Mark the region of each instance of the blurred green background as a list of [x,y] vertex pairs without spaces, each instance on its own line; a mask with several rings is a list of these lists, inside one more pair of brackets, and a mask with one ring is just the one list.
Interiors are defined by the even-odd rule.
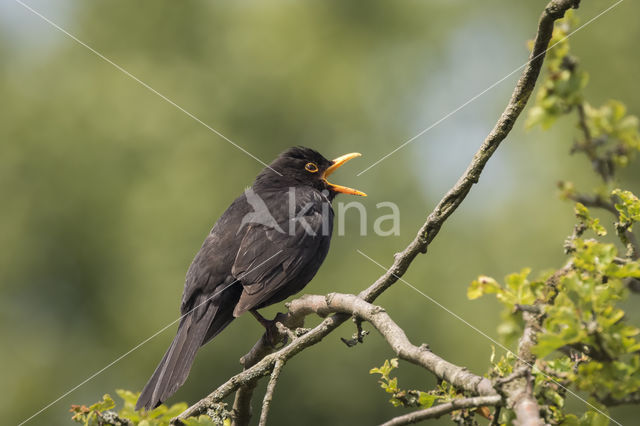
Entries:
[[[31,6],[267,163],[286,147],[301,144],[316,148],[329,158],[351,151],[364,153],[333,180],[368,192],[368,236],[359,236],[359,221],[354,209],[347,214],[346,235],[334,238],[328,259],[306,293],[358,292],[377,278],[382,270],[356,252],[357,248],[386,266],[410,240],[431,209],[462,172],[503,109],[518,73],[360,177],[355,174],[527,61],[526,41],[534,35],[537,19],[546,1],[259,2],[149,1],[30,1]],[[214,221],[261,169],[261,165],[12,0],[0,1],[0,191],[3,206],[0,212],[0,366],[0,416],[3,424],[17,424],[178,317],[184,273]],[[426,255],[419,257],[404,278],[488,334],[497,337],[498,305],[493,300],[467,301],[466,286],[480,273],[500,278],[527,265],[537,271],[563,264],[562,243],[574,224],[571,204],[558,200],[554,182],[568,178],[587,190],[597,183],[586,159],[569,156],[574,119],[567,119],[549,131],[525,131],[521,119],[463,205],[446,224]],[[347,348],[337,338],[351,336],[353,329],[347,324],[323,342],[292,360],[281,375],[271,413],[272,424],[376,424],[398,414],[368,371],[393,353],[375,333],[355,348]],[[592,104],[620,98],[634,114],[640,113],[637,78],[640,73],[638,3],[628,0],[571,38],[573,50],[591,77],[586,93]],[[482,375],[487,369],[492,343],[400,282],[379,299],[415,343],[428,342],[433,351]],[[69,404],[94,402],[117,387],[140,391],[173,337],[173,326],[29,422],[34,425],[70,424]],[[259,323],[245,315],[200,351],[188,381],[170,401],[196,401],[240,369],[238,360],[262,333]],[[393,201],[401,208],[401,236],[380,238],[371,231],[380,201]],[[426,389],[434,383],[428,373],[402,362],[398,374],[402,386]],[[578,14],[583,23],[612,4],[611,0],[585,0]],[[621,186],[640,193],[640,170],[631,166],[623,173]],[[623,424],[638,415],[637,408],[614,409],[611,415]],[[264,311],[268,316],[284,308],[281,304]],[[584,404],[573,401],[574,411],[583,412]],[[639,311],[637,298],[629,309]],[[261,401],[263,382],[255,402]]]

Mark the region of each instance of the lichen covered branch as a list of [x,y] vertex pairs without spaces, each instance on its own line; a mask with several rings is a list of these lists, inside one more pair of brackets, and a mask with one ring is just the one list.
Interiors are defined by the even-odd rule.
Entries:
[[487,379],[469,372],[466,368],[455,365],[434,354],[424,346],[416,346],[411,343],[404,332],[382,308],[371,304],[354,295],[333,293],[327,296],[307,295],[293,301],[290,305],[290,312],[293,316],[316,314],[323,316],[331,314],[339,314],[328,317],[312,330],[299,336],[287,346],[267,356],[250,368],[232,377],[208,396],[189,408],[178,417],[182,419],[204,413],[207,408],[220,401],[241,387],[273,372],[277,363],[283,363],[304,349],[317,343],[331,331],[344,321],[341,318],[355,316],[372,324],[387,341],[398,357],[426,368],[439,378],[447,381],[460,389],[479,395],[497,395],[491,382]]
[[525,325],[523,333],[518,345],[518,356],[513,370],[520,373],[511,380],[504,383],[502,390],[507,399],[507,407],[512,408],[518,420],[518,426],[539,426],[544,424],[540,416],[540,409],[536,399],[533,393],[533,380],[532,369],[535,363],[536,358],[532,351],[536,343],[536,335],[541,323],[541,315],[523,311],[523,318]]

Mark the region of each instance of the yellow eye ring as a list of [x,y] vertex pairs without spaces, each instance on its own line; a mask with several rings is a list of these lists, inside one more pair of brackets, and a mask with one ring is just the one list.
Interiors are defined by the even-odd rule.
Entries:
[[310,162],[305,165],[305,170],[309,171],[307,172],[316,173],[318,170],[318,166],[314,163]]

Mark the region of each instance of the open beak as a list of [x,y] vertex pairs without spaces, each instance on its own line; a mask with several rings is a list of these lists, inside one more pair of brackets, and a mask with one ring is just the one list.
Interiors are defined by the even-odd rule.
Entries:
[[349,187],[333,184],[328,182],[326,178],[334,172],[340,167],[348,161],[354,158],[361,156],[361,153],[350,153],[341,156],[337,158],[332,161],[332,165],[326,169],[322,177],[331,190],[336,192],[354,195],[365,196],[367,195],[365,193]]

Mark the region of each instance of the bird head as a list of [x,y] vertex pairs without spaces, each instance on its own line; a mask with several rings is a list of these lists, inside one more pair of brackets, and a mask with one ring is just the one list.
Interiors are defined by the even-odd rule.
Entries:
[[332,198],[339,193],[366,196],[364,192],[344,186],[328,182],[327,178],[345,163],[354,158],[359,157],[361,153],[352,153],[343,155],[333,160],[328,160],[315,150],[305,147],[299,146],[290,148],[283,152],[258,176],[257,181],[272,185],[277,184],[288,186],[308,185],[320,190],[327,190]]

